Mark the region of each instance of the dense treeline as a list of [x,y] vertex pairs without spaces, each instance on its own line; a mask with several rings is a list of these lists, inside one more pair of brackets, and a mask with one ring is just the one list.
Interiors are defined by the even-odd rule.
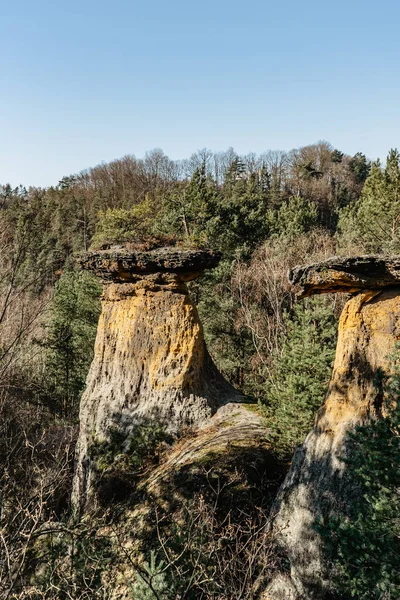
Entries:
[[[89,248],[128,242],[147,249],[161,245],[206,246],[223,251],[220,267],[192,285],[192,293],[198,305],[209,349],[221,371],[233,384],[258,401],[270,422],[272,443],[280,457],[287,460],[310,427],[316,408],[321,404],[331,370],[335,341],[334,319],[340,310],[337,297],[326,297],[297,304],[286,278],[287,269],[298,263],[311,262],[339,253],[399,251],[400,244],[400,154],[391,150],[385,169],[377,162],[373,164],[360,152],[351,157],[323,142],[287,152],[271,151],[261,155],[238,156],[232,148],[220,154],[202,150],[183,161],[172,161],[160,150],[150,151],[143,160],[130,156],[63,178],[56,186],[45,189],[0,187],[0,381],[2,524],[4,555],[0,560],[0,588],[7,599],[17,592],[29,560],[28,531],[36,532],[50,517],[67,518],[74,442],[80,397],[91,358],[99,309],[99,286],[90,276],[74,271],[74,255]],[[57,598],[55,590],[31,597]],[[73,598],[89,598],[75,588]]]
[[[323,143],[289,152],[270,152],[260,156],[252,154],[240,158],[233,150],[217,154],[204,150],[181,162],[173,162],[159,150],[151,151],[142,161],[130,156],[62,179],[57,186],[46,189],[2,188],[0,205],[3,236],[8,238],[2,252],[6,261],[21,248],[16,277],[21,279],[36,301],[53,288],[58,277],[72,268],[71,259],[75,253],[104,243],[130,241],[150,246],[166,243],[210,246],[223,251],[224,260],[218,271],[196,287],[196,294],[205,322],[209,342],[220,346],[215,354],[221,356],[221,367],[231,380],[251,393],[256,384],[251,376],[256,356],[263,359],[280,348],[281,335],[284,329],[283,311],[291,306],[291,298],[283,274],[289,263],[304,261],[310,253],[332,253],[336,242],[333,237],[341,209],[357,202],[370,167],[365,157],[360,153],[351,158]],[[271,287],[282,286],[277,295],[275,289],[268,290],[271,269],[281,271],[281,277]],[[13,290],[18,288],[18,280],[13,280]]]

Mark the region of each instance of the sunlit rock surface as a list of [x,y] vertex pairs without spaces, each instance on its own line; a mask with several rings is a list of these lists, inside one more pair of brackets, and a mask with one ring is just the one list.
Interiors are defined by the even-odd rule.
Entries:
[[346,476],[345,464],[340,458],[346,455],[346,435],[349,429],[370,419],[382,417],[383,403],[382,376],[391,374],[390,357],[400,336],[400,289],[397,285],[397,269],[400,264],[400,258],[382,259],[374,257],[363,257],[359,259],[347,259],[333,259],[310,267],[294,269],[290,280],[303,286],[303,296],[324,291],[346,291],[351,280],[351,291],[358,292],[347,302],[340,318],[336,356],[331,380],[324,404],[318,412],[314,427],[294,456],[291,468],[280,490],[275,506],[274,530],[280,542],[283,555],[289,562],[290,570],[286,576],[281,575],[272,582],[265,595],[265,600],[322,600],[330,598],[331,575],[324,556],[320,539],[313,526],[318,517],[325,517],[332,513],[345,510],[354,493]]
[[153,420],[163,425],[172,433],[187,427],[198,427],[206,423],[219,407],[229,402],[242,401],[242,396],[225,381],[214,365],[207,351],[197,311],[189,295],[186,283],[202,274],[204,269],[215,267],[221,256],[209,251],[163,248],[147,252],[131,252],[123,247],[105,251],[91,252],[79,258],[81,266],[94,272],[103,282],[102,308],[95,346],[95,355],[88,375],[86,388],[81,401],[77,464],[74,480],[73,502],[76,508],[83,508],[89,500],[92,481],[90,462],[90,444],[106,441],[115,432],[128,440],[133,428],[143,420]]
[[357,293],[366,289],[381,289],[392,286],[400,286],[400,257],[396,256],[363,256],[359,257],[334,257],[321,262],[306,266],[300,266],[290,270],[289,279],[292,284],[299,287],[299,297],[304,297],[324,293],[344,292],[351,293]]

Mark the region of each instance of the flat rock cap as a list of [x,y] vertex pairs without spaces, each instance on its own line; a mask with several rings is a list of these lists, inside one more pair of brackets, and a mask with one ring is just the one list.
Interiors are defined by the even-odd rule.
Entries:
[[356,293],[366,289],[380,289],[391,286],[400,286],[400,256],[382,256],[368,255],[356,257],[335,257],[307,266],[298,266],[291,270],[288,275],[290,283],[299,286],[298,296],[305,297],[317,294],[341,292]]
[[115,246],[106,250],[90,251],[80,255],[77,260],[81,268],[89,270],[105,281],[112,281],[121,282],[128,281],[136,276],[160,273],[174,273],[180,275],[183,281],[193,279],[198,276],[206,269],[214,268],[220,263],[221,253],[209,250],[191,249],[183,249],[175,247],[165,247],[147,251],[131,250],[124,246]]

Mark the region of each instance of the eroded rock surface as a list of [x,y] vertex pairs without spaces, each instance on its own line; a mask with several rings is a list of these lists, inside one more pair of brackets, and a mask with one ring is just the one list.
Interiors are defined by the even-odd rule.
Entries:
[[198,427],[206,423],[219,407],[229,402],[242,401],[242,396],[226,382],[214,365],[207,351],[197,311],[190,298],[185,282],[199,276],[205,269],[218,265],[219,255],[205,251],[180,251],[175,248],[166,248],[147,252],[130,252],[125,249],[114,249],[87,254],[80,258],[81,265],[95,272],[104,282],[101,313],[95,346],[95,356],[88,375],[86,389],[81,400],[77,463],[74,481],[73,501],[75,506],[83,508],[88,502],[93,484],[93,470],[91,466],[91,446],[111,439],[115,433],[128,441],[133,428],[143,420],[155,420],[173,433],[187,426]]
[[123,246],[114,246],[109,249],[84,253],[78,260],[81,267],[93,272],[105,282],[112,281],[119,283],[136,281],[145,275],[158,273],[161,283],[167,274],[176,274],[176,280],[189,281],[197,277],[206,269],[217,267],[221,257],[220,253],[212,251],[193,249],[186,250],[173,247],[159,248],[155,250],[145,251],[136,250],[132,251]]
[[[275,508],[274,530],[280,541],[283,553],[290,563],[290,573],[273,581],[266,592],[265,599],[274,600],[322,600],[330,598],[331,578],[319,536],[314,529],[315,519],[345,510],[354,493],[346,476],[345,465],[340,457],[346,456],[346,443],[348,430],[371,419],[381,417],[384,398],[379,376],[391,374],[390,357],[400,336],[400,288],[389,285],[391,276],[397,285],[396,265],[400,265],[400,259],[379,259],[374,256],[351,260],[351,275],[357,283],[351,290],[359,292],[346,303],[340,319],[336,356],[331,380],[324,404],[318,412],[314,427],[294,456],[291,468],[279,492]],[[302,283],[305,295],[327,291],[326,284],[331,286],[329,291],[344,291],[350,281],[348,270],[339,271],[341,263],[334,258],[321,264],[295,270],[291,280]],[[361,289],[364,280],[370,289]],[[335,265],[333,279],[330,270]],[[323,270],[328,263],[328,271]]]
[[366,289],[381,289],[392,286],[400,286],[400,257],[396,256],[389,257],[375,256],[362,256],[360,257],[335,257],[312,265],[296,267],[289,272],[289,279],[292,284],[299,286],[299,297],[305,297],[317,294],[339,292],[356,293]]

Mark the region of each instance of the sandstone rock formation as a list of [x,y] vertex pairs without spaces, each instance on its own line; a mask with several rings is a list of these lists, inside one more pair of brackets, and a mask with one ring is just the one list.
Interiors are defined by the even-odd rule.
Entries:
[[142,421],[152,419],[164,425],[172,433],[188,426],[201,426],[224,404],[241,400],[242,396],[225,381],[214,365],[207,351],[197,311],[189,296],[186,282],[196,278],[207,268],[214,268],[218,263],[221,256],[210,251],[163,248],[146,252],[132,252],[123,247],[116,247],[106,251],[90,252],[80,258],[81,266],[94,272],[104,283],[102,307],[95,346],[95,355],[87,380],[87,386],[81,401],[80,428],[77,451],[77,465],[74,479],[73,502],[77,509],[84,507],[88,501],[93,481],[90,450],[93,445],[107,441],[117,432],[119,437],[128,441],[133,428]]
[[307,266],[296,267],[289,272],[289,280],[292,284],[300,286],[299,297],[305,297],[317,294],[339,292],[356,293],[366,289],[380,290],[387,287],[400,285],[400,257],[363,256],[361,257],[334,257],[325,261]]
[[339,458],[346,455],[346,435],[349,429],[371,418],[380,418],[383,406],[383,391],[379,381],[379,375],[391,373],[390,356],[400,335],[400,257],[386,258],[368,256],[359,258],[334,258],[312,266],[296,268],[290,274],[290,281],[301,285],[301,296],[327,292],[352,292],[356,294],[345,305],[340,320],[336,356],[331,380],[324,404],[318,412],[314,427],[294,456],[291,468],[279,492],[275,508],[274,528],[286,557],[290,564],[290,574],[281,575],[272,582],[265,595],[265,600],[322,600],[330,598],[330,574],[325,561],[321,541],[313,526],[315,519],[344,509],[353,492],[346,477],[345,465]]

